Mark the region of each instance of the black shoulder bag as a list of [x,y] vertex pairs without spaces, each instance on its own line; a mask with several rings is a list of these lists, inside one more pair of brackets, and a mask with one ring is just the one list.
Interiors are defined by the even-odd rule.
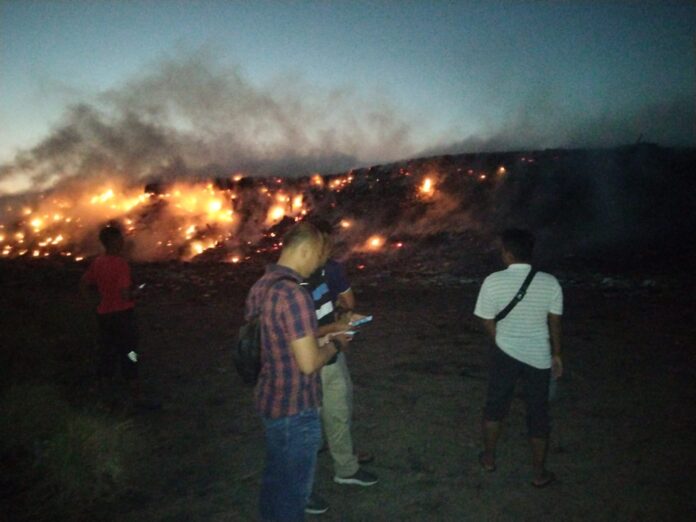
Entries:
[[530,271],[519,290],[514,297],[507,306],[503,309],[494,317],[494,321],[497,323],[506,317],[510,312],[525,296],[528,288],[531,282],[538,270],[533,267],[531,267]]
[[274,281],[268,288],[261,302],[258,312],[248,321],[240,327],[237,338],[232,350],[232,356],[237,372],[241,376],[244,383],[248,385],[256,385],[261,368],[261,336],[260,317],[263,305],[270,290],[280,281],[284,280],[296,282],[295,279],[288,277],[280,277]]

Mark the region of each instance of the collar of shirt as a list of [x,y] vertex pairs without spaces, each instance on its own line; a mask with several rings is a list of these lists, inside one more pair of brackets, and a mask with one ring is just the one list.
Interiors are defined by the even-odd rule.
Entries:
[[531,264],[527,263],[514,263],[509,265],[508,264],[508,269],[513,270],[519,270],[524,269],[531,268]]
[[272,273],[280,277],[286,276],[295,279],[298,283],[304,281],[301,275],[288,267],[272,263],[266,266],[266,273]]

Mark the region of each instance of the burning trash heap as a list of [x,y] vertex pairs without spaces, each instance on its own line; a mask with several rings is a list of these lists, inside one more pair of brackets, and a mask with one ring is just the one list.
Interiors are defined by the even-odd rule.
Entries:
[[[178,181],[135,186],[115,181],[94,183],[72,183],[32,197],[17,198],[4,204],[0,226],[0,253],[3,258],[65,258],[79,261],[98,252],[97,229],[108,223],[120,226],[129,240],[132,258],[139,261],[192,260],[203,259],[239,263],[280,248],[282,234],[288,226],[316,213],[331,216],[343,241],[351,252],[378,252],[390,248],[401,249],[405,242],[398,237],[410,235],[416,229],[399,224],[407,213],[410,226],[442,228],[435,219],[457,210],[460,204],[446,196],[440,188],[446,177],[433,169],[397,167],[376,167],[330,176],[313,175],[301,178],[255,178],[238,174],[209,181]],[[481,173],[466,175],[481,183]]]
[[[665,236],[664,232],[693,227],[693,216],[683,219],[692,203],[693,186],[690,176],[696,160],[692,152],[649,147],[637,147],[599,151],[550,150],[530,153],[467,154],[410,160],[393,164],[353,170],[342,174],[295,177],[256,177],[239,173],[203,181],[180,177],[172,181],[133,185],[114,179],[107,181],[68,181],[40,194],[6,197],[0,203],[0,259],[59,259],[79,261],[100,251],[96,232],[108,222],[120,226],[127,236],[131,259],[138,261],[210,261],[234,263],[268,260],[280,249],[282,234],[295,222],[318,215],[335,223],[344,255],[351,254],[359,270],[367,256],[415,259],[421,254],[432,266],[436,257],[491,250],[492,232],[506,225],[533,228],[547,244],[553,244],[554,255],[570,253],[620,241],[644,242]],[[436,269],[448,271],[444,258]],[[655,206],[658,194],[665,203]]]

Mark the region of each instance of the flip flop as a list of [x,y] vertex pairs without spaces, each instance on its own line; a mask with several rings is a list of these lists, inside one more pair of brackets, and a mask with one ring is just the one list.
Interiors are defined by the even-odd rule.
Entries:
[[478,456],[478,461],[482,469],[490,473],[496,471],[496,466],[495,464],[491,465],[485,463],[484,458],[485,452],[480,452]]
[[542,489],[556,481],[556,477],[554,473],[552,472],[548,472],[545,480],[539,483],[533,481],[532,480],[531,485],[538,489]]

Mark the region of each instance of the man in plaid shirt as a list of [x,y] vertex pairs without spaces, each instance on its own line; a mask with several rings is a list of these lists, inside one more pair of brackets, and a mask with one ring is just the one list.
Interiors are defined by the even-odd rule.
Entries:
[[307,223],[301,223],[289,231],[283,239],[283,249],[277,264],[268,265],[265,273],[252,287],[246,301],[245,314],[247,320],[259,313],[261,330],[261,370],[255,392],[255,405],[265,427],[266,457],[260,497],[260,510],[263,521],[304,521],[305,510],[312,488],[321,429],[318,409],[321,405],[320,369],[329,360],[347,346],[347,336],[336,336],[321,347],[316,340],[317,322],[312,298],[299,283],[316,269],[321,261],[322,237],[315,227]]

